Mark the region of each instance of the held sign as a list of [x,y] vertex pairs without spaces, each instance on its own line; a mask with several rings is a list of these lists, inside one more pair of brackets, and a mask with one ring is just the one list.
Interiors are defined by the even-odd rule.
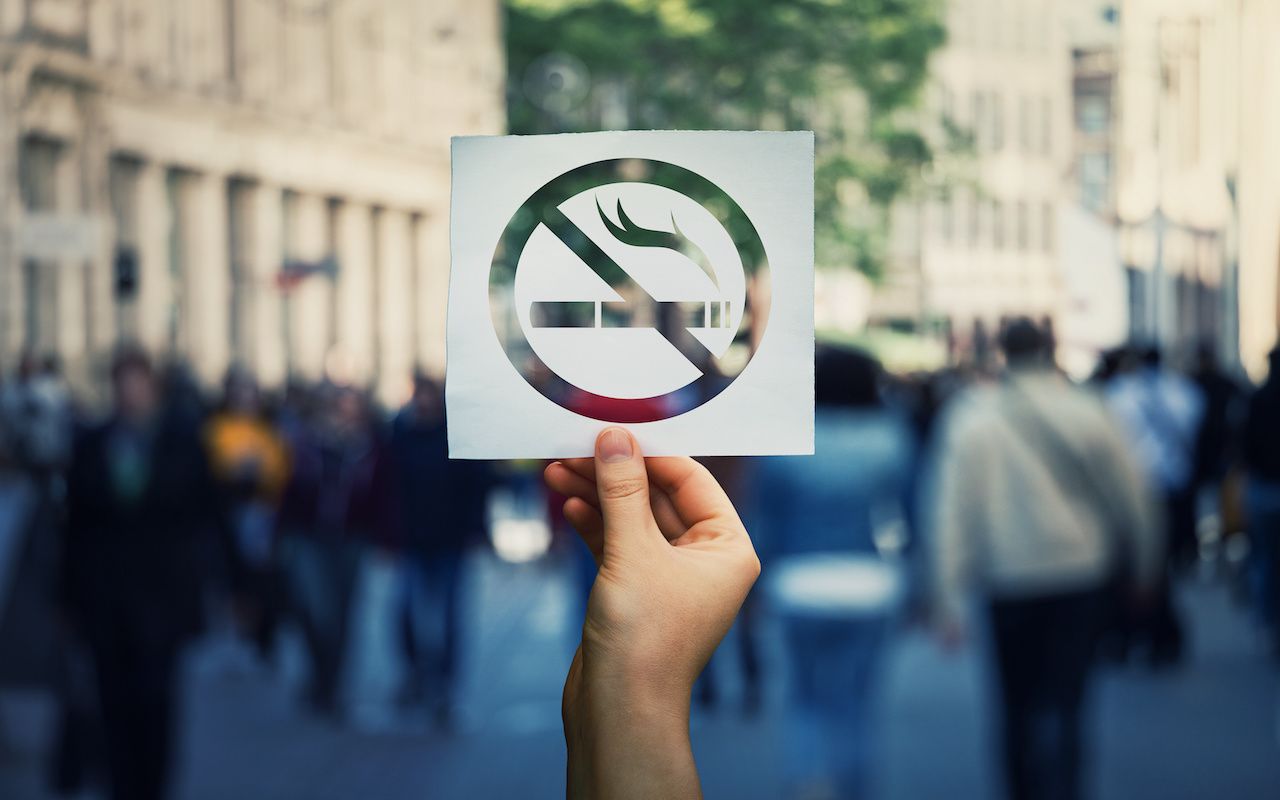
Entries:
[[769,454],[812,452],[812,135],[808,133],[638,132],[455,139],[447,387],[451,456],[465,458],[564,457],[590,454],[596,433],[609,423],[627,424],[648,454]]

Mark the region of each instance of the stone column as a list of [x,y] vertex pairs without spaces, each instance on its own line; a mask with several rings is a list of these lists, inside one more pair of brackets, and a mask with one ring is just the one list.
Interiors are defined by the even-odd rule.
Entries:
[[[84,365],[90,310],[86,302],[87,259],[73,257],[42,264],[41,268],[53,271],[56,310],[51,320],[42,320],[42,327],[51,322],[54,328],[48,331],[49,340],[43,343],[64,359],[68,375],[76,384],[83,386],[87,376]],[[83,149],[80,141],[66,141],[60,150],[54,176],[55,213],[69,217],[83,217],[84,207],[82,200],[82,168]]]
[[344,202],[336,212],[337,228],[335,235],[339,273],[337,283],[337,336],[338,348],[353,380],[363,383],[369,380],[373,374],[375,359],[373,269],[374,244],[372,226],[372,211],[368,206],[357,203]]
[[115,245],[118,238],[115,233],[110,191],[110,152],[106,132],[98,116],[99,108],[94,100],[84,105],[85,125],[83,142],[80,148],[82,183],[84,191],[83,209],[97,223],[98,235],[94,257],[87,266],[85,292],[88,355],[91,361],[104,361],[109,355],[119,335],[119,311],[115,295],[114,264]]
[[250,367],[264,386],[273,387],[281,386],[287,377],[282,298],[276,282],[284,251],[283,236],[283,201],[281,188],[275,185],[259,184],[249,189],[248,234],[249,269],[251,284],[249,311],[251,318]]
[[419,279],[418,325],[421,363],[422,368],[435,375],[443,375],[446,355],[445,339],[450,260],[447,214],[427,214],[419,220],[419,234],[417,238]]
[[[309,381],[323,377],[329,340],[329,318],[331,282],[325,275],[315,274],[304,279],[293,291],[291,299],[291,341],[294,370]],[[288,226],[291,241],[287,243],[288,257],[311,263],[321,262],[327,255],[326,208],[324,197],[308,194],[297,194],[294,209],[295,217]]]
[[201,173],[190,176],[185,183],[183,208],[184,264],[187,354],[196,373],[207,386],[217,386],[220,382],[230,362],[230,261],[225,176]]
[[140,164],[137,180],[136,193],[138,276],[138,291],[135,301],[136,334],[138,343],[154,353],[166,352],[170,346],[170,320],[173,309],[174,288],[170,276],[168,236],[171,212],[167,198],[166,169],[161,165],[151,162]]
[[411,264],[409,215],[399,210],[383,210],[375,234],[378,238],[377,254],[380,260],[376,270],[379,315],[375,322],[379,327],[379,353],[376,392],[379,399],[390,407],[396,407],[407,400],[413,367],[410,316],[412,308],[410,268]]
[[[21,348],[23,323],[21,302],[22,292],[21,261],[16,252],[14,223],[21,213],[18,180],[18,126],[14,124],[0,124],[0,371],[7,370]],[[0,69],[0,120],[13,120],[13,105],[11,101],[9,74]]]

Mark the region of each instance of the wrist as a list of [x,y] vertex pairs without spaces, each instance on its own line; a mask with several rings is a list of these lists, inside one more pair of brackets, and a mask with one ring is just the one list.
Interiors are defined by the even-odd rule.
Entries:
[[564,723],[568,756],[569,797],[611,798],[624,797],[697,797],[698,789],[689,736],[689,689],[668,685],[604,663],[585,662],[580,651],[566,682],[564,701]]

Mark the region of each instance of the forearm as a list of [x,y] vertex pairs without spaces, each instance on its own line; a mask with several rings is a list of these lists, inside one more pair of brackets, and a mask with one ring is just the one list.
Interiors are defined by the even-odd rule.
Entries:
[[643,681],[626,680],[619,673],[595,675],[582,667],[581,653],[575,660],[565,689],[564,718],[567,749],[567,793],[569,800],[647,800],[654,798],[677,800],[702,797],[689,737],[689,693],[686,688],[666,686],[647,689]]

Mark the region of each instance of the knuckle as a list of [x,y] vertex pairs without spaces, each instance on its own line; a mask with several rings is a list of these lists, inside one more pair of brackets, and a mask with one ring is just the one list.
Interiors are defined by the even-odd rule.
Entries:
[[602,500],[620,500],[644,495],[647,489],[647,480],[639,476],[626,476],[616,478],[603,482],[599,489]]

